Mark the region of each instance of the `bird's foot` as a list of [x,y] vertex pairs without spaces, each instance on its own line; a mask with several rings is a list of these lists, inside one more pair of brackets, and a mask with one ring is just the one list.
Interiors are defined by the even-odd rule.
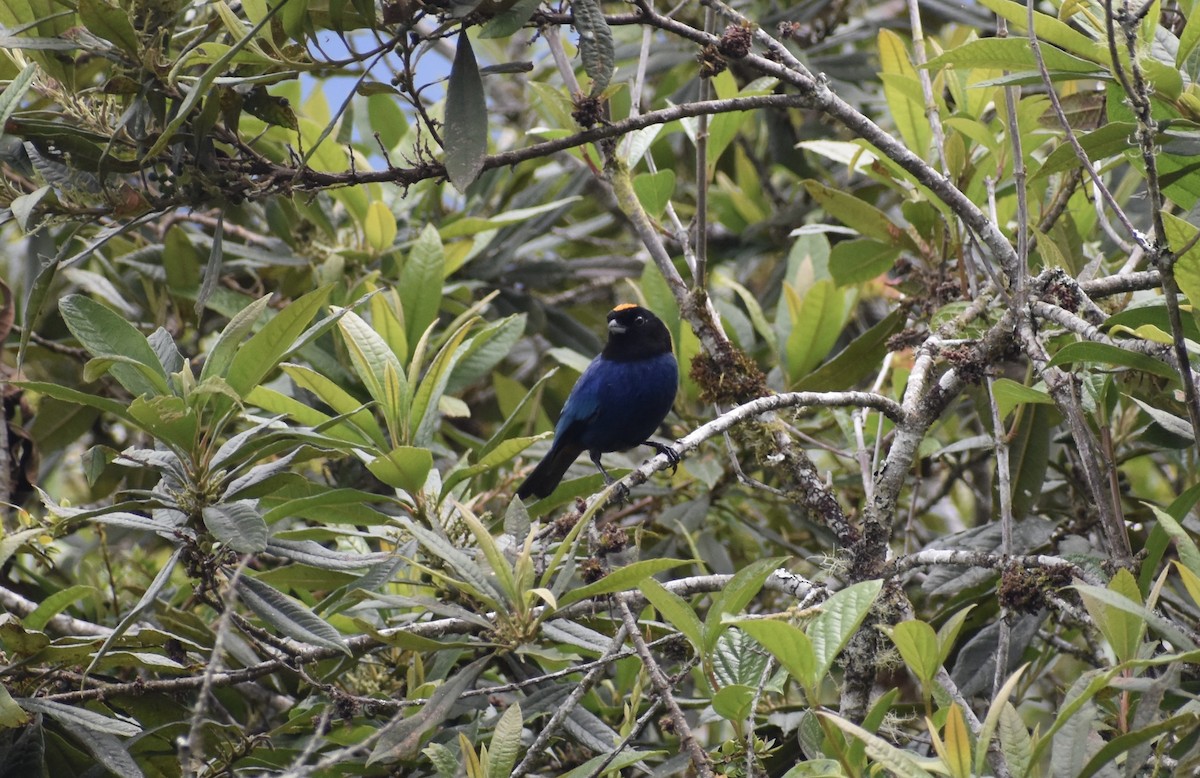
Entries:
[[662,454],[666,457],[671,468],[672,475],[674,475],[681,460],[681,456],[677,453],[673,447],[651,440],[647,440],[642,444],[654,448],[658,454]]

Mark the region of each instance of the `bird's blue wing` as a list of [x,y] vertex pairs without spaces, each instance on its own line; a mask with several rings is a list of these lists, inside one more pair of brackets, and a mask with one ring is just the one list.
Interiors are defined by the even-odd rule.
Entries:
[[603,385],[600,366],[604,360],[600,356],[592,361],[581,375],[569,395],[555,428],[555,439],[577,438],[590,420],[597,416]]

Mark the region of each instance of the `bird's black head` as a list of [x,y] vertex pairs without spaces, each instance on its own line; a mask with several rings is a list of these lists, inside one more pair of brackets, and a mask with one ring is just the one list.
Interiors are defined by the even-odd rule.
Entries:
[[601,356],[611,361],[633,361],[661,355],[672,352],[672,344],[669,332],[663,322],[647,309],[631,304],[622,304],[614,308],[608,315],[608,340]]

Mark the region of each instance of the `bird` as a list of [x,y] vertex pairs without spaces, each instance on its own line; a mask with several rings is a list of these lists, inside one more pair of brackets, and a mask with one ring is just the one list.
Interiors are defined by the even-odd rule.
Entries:
[[556,425],[551,449],[516,491],[523,500],[533,496],[544,499],[554,491],[568,469],[585,450],[608,484],[614,481],[601,464],[602,453],[628,450],[639,445],[648,445],[667,456],[673,466],[679,462],[678,454],[669,446],[649,440],[673,406],[678,386],[678,368],[669,331],[661,320],[646,308],[626,302],[613,308],[607,316],[607,341],[603,350],[586,368],[569,394]]

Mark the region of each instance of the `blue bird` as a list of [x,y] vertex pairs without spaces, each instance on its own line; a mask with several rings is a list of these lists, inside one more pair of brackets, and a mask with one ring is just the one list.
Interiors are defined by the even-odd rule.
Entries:
[[570,393],[555,428],[555,436],[549,452],[516,491],[521,498],[548,496],[554,491],[565,473],[582,452],[587,451],[608,484],[614,482],[601,463],[602,453],[627,450],[639,445],[650,445],[677,464],[678,458],[673,449],[649,439],[673,406],[678,384],[678,369],[669,332],[661,320],[644,308],[631,304],[621,304],[608,313],[608,339],[603,352],[589,364]]

